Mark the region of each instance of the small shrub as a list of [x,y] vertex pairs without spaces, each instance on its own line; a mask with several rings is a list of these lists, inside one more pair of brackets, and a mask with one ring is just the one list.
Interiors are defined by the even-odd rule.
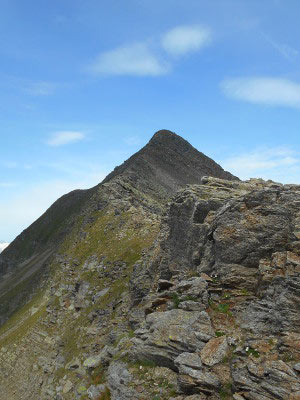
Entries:
[[231,298],[231,294],[227,292],[225,293],[224,293],[222,297],[224,298],[222,299],[230,299]]
[[179,308],[178,307],[180,303],[180,300],[178,294],[176,293],[172,293],[172,300],[175,308]]
[[295,360],[295,359],[292,353],[288,352],[285,352],[284,354],[283,352],[282,359],[284,362],[290,362]]
[[219,305],[218,303],[217,310],[218,311],[222,313],[226,313],[226,315],[229,311],[229,307],[230,308],[229,304],[224,303],[220,303]]
[[220,337],[225,335],[225,332],[221,331],[216,331],[215,333],[216,337]]
[[225,400],[233,398],[232,397],[232,383],[230,382],[226,383],[225,383],[220,390],[219,393],[221,400]]
[[189,296],[186,296],[179,300],[180,302],[187,301],[198,301],[197,297],[191,295],[187,295]]
[[249,295],[249,291],[245,288],[242,289],[240,294],[243,296],[248,296]]
[[134,330],[133,329],[129,329],[128,333],[128,337],[131,338],[135,337]]
[[143,361],[139,361],[136,363],[140,366],[147,368],[153,368],[157,367],[157,365],[154,361],[150,360],[141,360]]

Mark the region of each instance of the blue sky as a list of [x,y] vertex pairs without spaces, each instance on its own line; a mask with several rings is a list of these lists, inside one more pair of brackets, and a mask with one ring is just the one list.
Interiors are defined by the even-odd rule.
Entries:
[[181,135],[197,148],[243,179],[258,177],[284,182],[300,183],[300,68],[299,23],[300,5],[298,0],[53,0],[1,0],[0,31],[0,122],[0,239],[10,241],[43,212],[56,198],[75,188],[86,188],[97,184],[116,165],[122,162],[146,143],[157,129],[169,129]]

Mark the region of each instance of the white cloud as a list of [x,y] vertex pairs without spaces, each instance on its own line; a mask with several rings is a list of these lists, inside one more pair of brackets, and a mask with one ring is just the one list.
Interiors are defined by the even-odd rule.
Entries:
[[85,134],[81,132],[75,131],[58,131],[60,132],[55,132],[47,142],[48,146],[60,146],[65,145],[71,143],[77,142],[84,139],[85,138]]
[[254,177],[266,179],[271,179],[278,182],[287,183],[300,183],[299,179],[300,175],[300,154],[288,148],[261,148],[226,159],[221,162],[222,167],[242,179],[249,179],[250,177]]
[[174,56],[181,56],[191,52],[194,52],[199,50],[210,43],[211,39],[211,31],[207,28],[199,26],[190,26],[179,26],[172,29],[165,34],[162,38],[161,44],[164,50],[168,53]]
[[300,108],[300,84],[286,79],[267,77],[249,77],[247,78],[237,78],[224,80],[221,84],[221,87],[224,93],[228,97],[253,103],[262,104],[273,106],[279,106]]
[[112,50],[100,54],[93,63],[89,66],[88,71],[95,75],[118,75],[141,76],[157,76],[162,75],[168,72],[169,68],[166,62],[161,61],[158,57],[150,48],[146,43],[135,43],[126,46],[122,46]]

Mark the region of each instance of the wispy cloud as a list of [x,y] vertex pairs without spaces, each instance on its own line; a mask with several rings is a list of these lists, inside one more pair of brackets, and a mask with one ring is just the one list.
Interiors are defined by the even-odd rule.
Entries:
[[43,81],[40,81],[36,82],[29,82],[25,84],[24,84],[23,88],[24,92],[30,95],[35,96],[46,96],[53,95],[57,87],[57,84],[50,82]]
[[45,96],[49,96],[55,94],[55,93],[59,87],[66,86],[66,84],[62,84],[55,82],[43,80],[34,80],[12,75],[1,74],[1,78],[0,83],[1,87],[6,87],[13,91],[25,93],[26,95],[34,97]]
[[130,137],[126,137],[123,139],[125,143],[129,146],[139,146],[141,145],[143,141],[142,141],[141,137],[137,136],[128,136]]
[[157,76],[162,75],[168,72],[169,68],[168,64],[160,59],[150,48],[147,43],[142,43],[140,42],[119,47],[115,49],[100,54],[92,64],[88,67],[88,71],[96,75],[114,75],[149,76]]
[[287,79],[268,77],[247,77],[243,78],[237,78],[224,80],[221,84],[221,87],[225,95],[231,98],[259,104],[263,104],[273,106],[279,106],[299,108],[300,106],[300,84]]
[[46,143],[50,146],[54,146],[55,147],[64,145],[80,141],[84,139],[85,138],[85,134],[81,132],[75,131],[58,131],[60,132],[55,132],[48,140]]
[[174,56],[181,56],[193,52],[198,51],[205,46],[206,46],[211,42],[212,36],[210,29],[204,27],[198,26],[188,26],[179,26],[172,29],[163,35],[161,42],[163,49],[168,53]]
[[300,154],[288,148],[276,147],[274,148],[260,148],[226,159],[221,162],[222,166],[227,170],[243,179],[248,179],[251,177],[256,177],[266,179],[272,179],[272,180],[284,183],[300,183],[299,179],[300,173]]
[[0,182],[0,187],[3,188],[10,188],[15,186],[15,183],[9,182]]
[[5,161],[1,163],[4,167],[10,169],[14,169],[18,167],[18,163],[14,161]]
[[299,55],[299,51],[291,46],[288,45],[283,43],[280,43],[274,40],[269,36],[264,33],[262,33],[266,41],[282,56],[286,59],[290,61],[292,61]]

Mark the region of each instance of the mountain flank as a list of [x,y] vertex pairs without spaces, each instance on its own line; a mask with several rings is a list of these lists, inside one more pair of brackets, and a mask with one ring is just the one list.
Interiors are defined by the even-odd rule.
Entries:
[[300,372],[300,187],[255,179],[240,181],[172,132],[159,130],[145,147],[116,169],[100,184],[86,191],[76,191],[62,197],[38,220],[20,235],[0,256],[1,272],[0,281],[2,326],[0,330],[0,399],[21,400],[71,400],[75,399],[114,400],[298,400],[300,396],[299,376]]
[[[146,205],[157,213],[161,212],[168,197],[187,184],[200,183],[203,176],[208,175],[226,179],[239,179],[224,170],[212,160],[192,147],[189,143],[176,134],[166,130],[161,130],[154,134],[149,143],[106,177],[102,183],[88,190],[75,190],[61,197],[36,221],[16,238],[11,245],[0,254],[0,284],[3,289],[0,294],[0,324],[4,322],[10,314],[24,302],[27,301],[48,272],[48,266],[47,262],[55,252],[58,246],[71,231],[79,216],[87,215],[109,203],[111,196],[117,198],[130,196],[132,202]],[[27,278],[27,282],[23,281],[22,277]]]

